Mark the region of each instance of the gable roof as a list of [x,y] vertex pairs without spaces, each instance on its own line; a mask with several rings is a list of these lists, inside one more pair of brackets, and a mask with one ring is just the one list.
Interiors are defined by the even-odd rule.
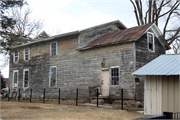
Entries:
[[[142,26],[138,26],[122,30],[109,33],[104,34],[103,36],[93,41],[89,44],[85,46],[79,50],[83,50],[96,47],[104,46],[112,44],[116,44],[130,41],[134,41],[138,39],[146,32],[150,29],[150,28],[155,27],[154,29],[158,29],[155,24],[154,23],[150,23]],[[156,30],[155,32],[159,32],[155,34],[157,38],[161,39],[160,41],[165,49],[169,49],[170,48],[169,46],[163,38],[160,38],[161,33],[160,32],[160,30]]]
[[34,39],[41,39],[48,38],[49,37],[45,31],[42,31],[41,33],[37,35]]
[[81,32],[88,31],[95,28],[103,27],[114,24],[121,29],[126,29],[127,28],[121,21],[117,20],[113,21],[106,23],[94,26],[80,30],[78,31]]
[[180,55],[162,55],[158,57],[145,65],[139,69],[132,73],[132,75],[180,75]]
[[15,48],[22,47],[20,46],[25,46],[33,44],[42,42],[47,41],[53,40],[59,38],[70,37],[68,36],[78,35],[82,32],[91,30],[91,29],[100,27],[109,25],[113,25],[114,24],[120,28],[125,29],[126,29],[126,27],[123,23],[118,20],[114,20],[116,21],[113,21],[106,23],[95,26],[81,30],[79,30],[71,32],[61,34],[45,38],[35,41],[26,43],[19,46],[13,47]]

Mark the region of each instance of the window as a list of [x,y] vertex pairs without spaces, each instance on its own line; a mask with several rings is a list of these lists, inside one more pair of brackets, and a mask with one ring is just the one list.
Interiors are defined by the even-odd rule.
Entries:
[[111,68],[111,85],[119,85],[119,68]]
[[14,88],[18,87],[18,70],[14,70],[13,73],[13,84]]
[[50,44],[50,52],[51,56],[53,56],[57,55],[57,42],[54,42]]
[[19,58],[19,55],[17,51],[15,52],[14,53],[14,62],[18,62]]
[[30,57],[29,53],[30,54],[29,52],[29,48],[25,48],[27,49],[24,49],[24,60],[27,61],[29,60],[29,55]]
[[29,87],[29,70],[28,69],[24,69],[23,78],[23,87],[25,88]]
[[57,75],[56,72],[57,74],[56,70],[57,72],[56,66],[52,66],[54,67],[50,67],[50,87],[52,87],[56,86]]
[[155,48],[154,43],[154,34],[153,33],[149,33],[148,31],[148,50],[153,51],[154,51]]

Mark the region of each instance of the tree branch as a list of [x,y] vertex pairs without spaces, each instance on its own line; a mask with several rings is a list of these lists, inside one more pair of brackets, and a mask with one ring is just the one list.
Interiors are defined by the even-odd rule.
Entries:
[[139,18],[138,16],[136,7],[133,1],[131,0],[130,0],[133,5],[134,9],[134,14],[135,12],[136,19],[138,26],[140,25]]

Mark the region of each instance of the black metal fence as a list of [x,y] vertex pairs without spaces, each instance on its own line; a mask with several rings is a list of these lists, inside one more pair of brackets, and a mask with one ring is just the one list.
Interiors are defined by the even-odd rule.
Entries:
[[[92,95],[94,96],[89,98],[92,100],[86,101],[88,103],[94,101],[94,102],[97,106],[98,107],[100,103],[100,99],[102,101],[107,101],[109,103],[110,101],[110,104],[113,100],[113,98],[111,97],[105,97],[105,98],[100,96],[100,92],[98,88],[96,88],[95,90],[94,88],[94,93],[92,93],[92,91],[91,90],[91,95],[94,94]],[[10,98],[10,88],[8,92],[9,93],[8,97],[8,101],[10,101],[13,97],[14,96],[16,97],[15,98],[19,101],[17,102],[23,101],[22,96],[23,91],[22,89],[18,89],[15,93],[16,94],[14,95],[13,96],[14,92],[13,91]],[[83,92],[80,92],[84,90],[76,88],[76,90],[73,89],[74,93],[74,97],[75,96],[72,103],[77,106],[79,102],[80,103],[82,102],[80,101],[79,100],[79,95]],[[56,89],[57,92],[57,90],[59,91],[58,94],[56,101],[59,101],[56,103],[61,104],[60,100],[61,102],[62,100],[65,101],[63,100],[67,98],[61,96],[61,89]],[[28,94],[29,93],[28,97],[29,95],[28,99],[26,99],[24,100],[29,100],[30,104],[32,102],[37,102],[33,100],[33,89],[29,89],[29,90]],[[40,93],[44,95],[43,96],[42,98],[44,98],[39,101],[43,101],[41,102],[46,103],[46,92],[48,93],[46,89],[44,87],[43,92],[44,93]],[[121,96],[120,102],[121,101],[119,104],[121,104],[121,108],[123,111],[123,100],[124,100],[123,96],[124,92],[123,94],[123,89],[120,90]],[[26,93],[27,95],[27,90]]]

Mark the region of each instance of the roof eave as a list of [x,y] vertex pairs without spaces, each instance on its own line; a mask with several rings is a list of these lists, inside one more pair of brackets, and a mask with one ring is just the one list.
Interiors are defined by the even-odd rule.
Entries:
[[127,28],[121,21],[117,20],[110,22],[98,25],[87,28],[80,30],[79,31],[79,32],[83,32],[88,30],[94,28],[101,26],[105,26],[109,24],[119,24],[122,28],[127,29]]
[[25,46],[33,44],[42,42],[52,40],[59,38],[68,37],[74,35],[79,34],[79,31],[74,31],[72,32],[65,33],[63,34],[57,35],[47,38],[35,41],[23,44],[23,45],[13,47],[13,49]]
[[89,49],[97,48],[102,47],[113,45],[122,44],[123,43],[127,43],[131,42],[136,41],[136,39],[132,39],[130,40],[129,40],[125,42],[119,42],[111,43],[100,45],[93,46],[91,47],[78,48],[75,50],[81,51]]

